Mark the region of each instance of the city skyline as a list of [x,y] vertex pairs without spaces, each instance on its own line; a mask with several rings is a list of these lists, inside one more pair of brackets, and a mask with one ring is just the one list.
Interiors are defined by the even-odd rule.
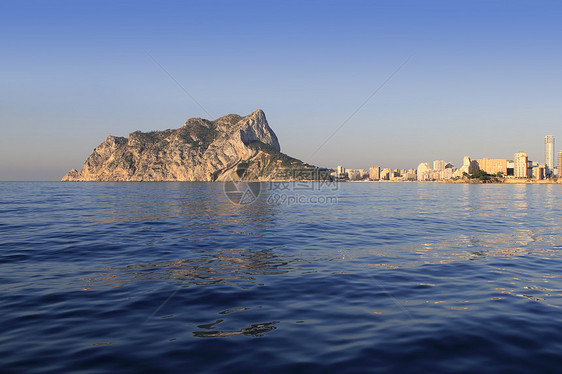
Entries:
[[[457,168],[453,162],[438,159],[433,161],[433,167],[431,167],[431,163],[423,160],[418,164],[417,169],[418,179],[420,175],[428,172],[441,171],[439,179],[449,179],[455,177],[460,177],[465,173],[469,174],[476,170],[483,170],[490,174],[502,173],[504,175],[508,175],[507,170],[512,166],[514,178],[520,178],[535,177],[534,173],[538,172],[543,173],[544,177],[553,176],[559,177],[562,166],[562,149],[557,154],[555,151],[555,137],[552,135],[546,135],[544,145],[544,158],[542,161],[538,160],[532,160],[525,151],[515,152],[512,158],[508,158],[492,159],[488,157],[484,157],[479,159],[473,159],[469,156],[464,156],[462,165]],[[373,177],[373,175],[380,176],[383,168],[392,171],[408,170],[405,168],[388,168],[380,164],[375,166],[371,166],[366,169],[361,168],[357,169],[350,169],[346,168],[342,165],[338,165],[337,170],[337,176],[341,175],[343,170],[352,170],[355,176],[356,171],[363,170],[364,174],[369,174],[369,179],[379,179],[379,177]],[[447,169],[451,169],[452,172],[442,174]],[[535,167],[542,168],[541,171],[534,171]],[[552,173],[549,173],[549,164],[551,167]],[[556,159],[555,154],[558,155]]]

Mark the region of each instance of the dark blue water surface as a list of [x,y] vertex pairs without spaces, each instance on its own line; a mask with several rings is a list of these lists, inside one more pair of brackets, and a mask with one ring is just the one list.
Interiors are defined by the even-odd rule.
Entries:
[[305,198],[297,202],[271,198],[265,187],[255,203],[235,206],[225,195],[220,183],[21,183],[0,183],[0,372],[115,372],[272,373],[454,372],[483,373],[561,372],[562,364],[562,185],[473,185],[418,183],[349,183],[318,191],[291,188],[286,192]]

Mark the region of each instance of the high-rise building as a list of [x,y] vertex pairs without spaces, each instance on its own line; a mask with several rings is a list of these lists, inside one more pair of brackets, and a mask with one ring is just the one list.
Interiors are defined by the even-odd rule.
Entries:
[[443,180],[452,178],[455,170],[454,168],[446,168],[439,172],[440,178],[441,179]]
[[514,174],[515,178],[526,178],[529,176],[528,171],[528,157],[526,153],[522,151],[517,153],[514,156]]
[[507,160],[507,176],[514,176],[514,161],[512,160]]
[[340,178],[344,179],[346,176],[346,171],[344,167],[340,165],[337,168],[337,177]]
[[445,166],[446,164],[444,160],[435,160],[433,163],[433,169],[437,171],[440,171],[445,169]]
[[412,170],[411,168],[403,177],[403,180],[409,181],[413,181],[417,180],[417,175],[415,171],[415,169],[413,173]]
[[549,175],[554,171],[555,161],[555,140],[553,135],[548,135],[546,136],[545,137],[545,158],[546,174]]
[[562,177],[562,149],[558,154],[558,176],[561,177]]
[[383,180],[389,180],[390,178],[391,169],[387,168],[386,168],[381,171],[380,179]]
[[471,174],[475,171],[480,169],[477,161],[475,160],[471,160],[469,156],[465,156],[463,160],[463,166],[459,169],[458,169],[454,172],[453,177],[464,177],[464,173]]
[[546,169],[544,165],[537,165],[539,166],[534,166],[532,169],[532,176],[534,179],[541,180],[545,179],[545,169]]
[[345,173],[348,176],[349,180],[361,180],[367,177],[368,175],[367,171],[364,169],[345,169]]
[[426,163],[420,163],[418,166],[417,170],[417,174],[418,180],[420,180],[421,181],[430,179],[429,176],[429,172],[431,169],[429,163],[425,162]]
[[502,173],[504,176],[507,175],[507,159],[494,159],[484,158],[476,160],[479,166],[480,170],[482,170],[489,174],[495,174]]
[[369,179],[374,180],[379,180],[380,178],[380,170],[381,170],[380,166],[371,166],[369,170]]

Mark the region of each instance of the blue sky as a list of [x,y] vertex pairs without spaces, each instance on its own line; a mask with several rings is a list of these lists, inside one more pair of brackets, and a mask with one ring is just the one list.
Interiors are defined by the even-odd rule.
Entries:
[[[474,157],[511,158],[516,151],[525,150],[533,160],[544,162],[544,135],[554,134],[558,151],[562,142],[562,3],[552,1],[184,1],[4,1],[0,3],[0,129],[0,180],[58,180],[71,168],[80,168],[91,151],[108,135],[126,136],[136,130],[146,131],[180,127],[188,117],[209,117],[149,56],[153,56],[214,118],[229,113],[247,114],[258,108],[263,109],[286,154],[322,166],[414,168],[421,162],[444,159],[461,165],[463,155]],[[409,62],[318,151],[314,152],[410,55]]]

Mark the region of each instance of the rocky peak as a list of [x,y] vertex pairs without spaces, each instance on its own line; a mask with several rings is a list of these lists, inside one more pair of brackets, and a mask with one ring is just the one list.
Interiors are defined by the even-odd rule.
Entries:
[[127,137],[119,137],[109,136],[97,147],[86,161],[81,171],[72,170],[62,179],[66,181],[76,180],[85,181],[211,181],[225,179],[241,163],[247,163],[257,158],[261,159],[255,172],[267,180],[269,172],[265,168],[267,164],[280,159],[287,160],[287,167],[296,165],[309,166],[280,153],[280,146],[276,135],[269,126],[264,112],[259,109],[246,116],[230,114],[213,121],[200,118],[188,119],[180,129],[148,132],[135,131]]
[[280,146],[277,137],[273,131],[269,126],[264,113],[260,108],[242,119],[235,125],[240,127],[240,139],[247,145],[255,141],[259,141],[270,146],[277,151],[280,152]]

